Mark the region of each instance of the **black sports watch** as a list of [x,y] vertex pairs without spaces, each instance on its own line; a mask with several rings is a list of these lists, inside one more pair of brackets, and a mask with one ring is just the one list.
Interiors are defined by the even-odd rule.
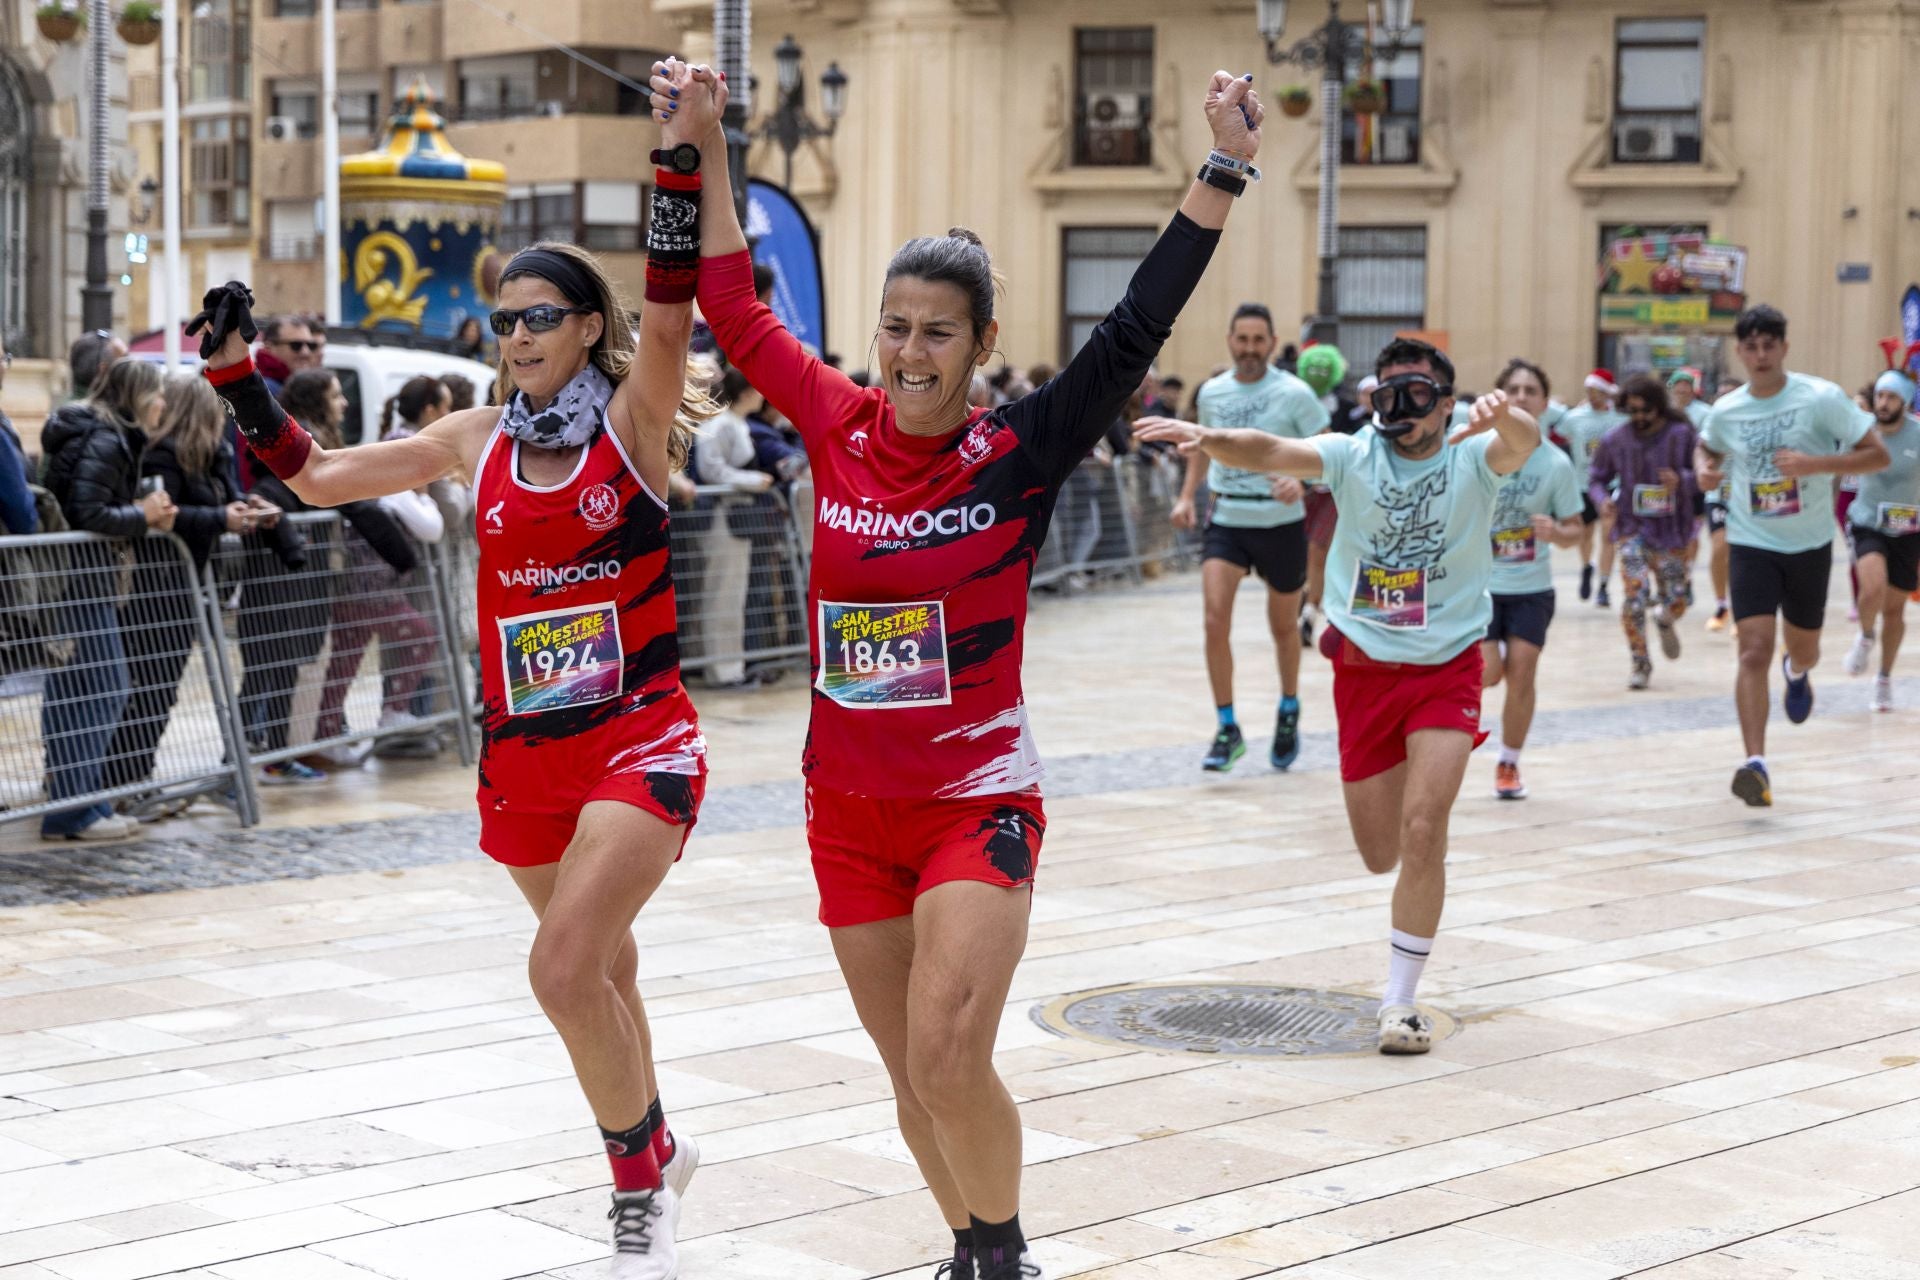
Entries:
[[696,145],[683,142],[670,149],[655,149],[650,154],[650,161],[657,166],[684,175],[696,173],[700,169],[701,151]]

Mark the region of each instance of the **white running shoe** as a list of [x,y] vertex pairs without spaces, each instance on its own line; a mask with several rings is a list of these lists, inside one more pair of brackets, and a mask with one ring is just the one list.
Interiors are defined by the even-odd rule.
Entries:
[[665,1183],[678,1197],[684,1198],[686,1189],[699,1165],[700,1155],[698,1144],[690,1137],[683,1134],[674,1134],[675,1149],[674,1154],[662,1171]]
[[1662,604],[1653,612],[1659,641],[1664,656],[1670,660],[1677,660],[1681,653],[1681,641],[1669,610]]
[[1894,708],[1892,681],[1890,676],[1881,675],[1876,678],[1870,704],[1872,710],[1876,712],[1892,712]]
[[1856,637],[1844,660],[1844,669],[1848,675],[1858,677],[1867,671],[1875,643],[1875,637],[1860,633]]
[[608,1274],[614,1280],[676,1280],[679,1275],[675,1237],[679,1214],[679,1199],[671,1188],[664,1186],[654,1191],[614,1192],[608,1217],[612,1222],[613,1261]]
[[978,1280],[1045,1280],[1044,1274],[1028,1250],[1023,1249],[1016,1261],[1003,1262],[997,1265],[988,1265],[976,1259]]
[[1433,1025],[1431,1020],[1415,1006],[1408,1003],[1382,1007],[1379,1013],[1379,1051],[1384,1054],[1424,1054],[1430,1051]]

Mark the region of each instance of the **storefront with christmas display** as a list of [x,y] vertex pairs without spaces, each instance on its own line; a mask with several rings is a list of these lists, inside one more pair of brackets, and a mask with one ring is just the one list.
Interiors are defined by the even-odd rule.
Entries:
[[1745,304],[1746,249],[1709,238],[1703,228],[1672,228],[1658,233],[1623,227],[1606,237],[1598,270],[1598,364],[1614,370],[1622,381],[1635,374],[1652,373],[1663,378],[1682,366],[1702,370],[1708,395],[1724,375],[1741,376],[1731,350],[1733,326]]

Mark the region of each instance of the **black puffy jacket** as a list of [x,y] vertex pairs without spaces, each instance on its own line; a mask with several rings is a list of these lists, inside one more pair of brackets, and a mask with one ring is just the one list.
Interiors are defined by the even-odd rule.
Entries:
[[121,427],[83,402],[62,406],[45,424],[41,438],[45,460],[43,485],[54,495],[72,529],[125,538],[144,537],[148,526],[143,511],[137,503],[138,487],[147,440],[145,432],[135,427]]
[[187,544],[196,565],[204,568],[226,525],[226,505],[239,499],[233,480],[233,457],[223,439],[203,472],[188,471],[177,455],[174,440],[165,437],[148,448],[142,463],[143,476],[159,476],[178,510],[172,532]]

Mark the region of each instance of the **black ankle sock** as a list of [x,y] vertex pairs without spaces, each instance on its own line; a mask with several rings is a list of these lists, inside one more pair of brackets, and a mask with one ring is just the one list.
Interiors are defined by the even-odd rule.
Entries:
[[951,1229],[955,1243],[955,1259],[970,1258],[973,1245],[973,1234],[972,1227]]
[[990,1224],[970,1215],[974,1256],[992,1266],[1017,1260],[1025,1245],[1017,1213],[1004,1223]]
[[653,1135],[656,1153],[663,1167],[674,1155],[677,1147],[667,1126],[663,1108],[660,1099],[656,1096],[650,1106],[646,1119]]

